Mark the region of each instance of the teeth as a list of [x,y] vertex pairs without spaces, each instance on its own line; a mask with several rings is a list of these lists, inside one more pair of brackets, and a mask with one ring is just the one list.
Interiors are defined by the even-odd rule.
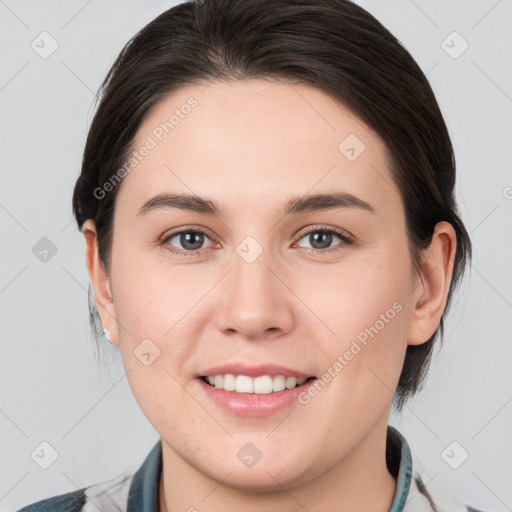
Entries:
[[[254,391],[255,380],[247,376],[237,375],[235,383],[235,389],[237,393],[253,393]],[[261,386],[261,381],[259,381],[260,388],[263,387],[263,391],[265,391],[265,385]]]
[[292,389],[303,384],[307,380],[306,378],[286,377],[282,375],[271,376],[265,375],[254,378],[243,375],[224,374],[226,375],[221,375],[207,376],[205,379],[209,384],[219,389],[223,389],[227,391],[236,391],[237,393],[266,394],[282,391],[285,389]]
[[297,379],[294,377],[290,377],[286,379],[286,383],[285,384],[287,389],[291,389],[297,386]]
[[236,380],[235,376],[231,374],[226,374],[228,375],[220,376],[220,378],[222,381],[221,386],[215,386],[217,387],[221,387],[222,385],[222,388],[228,391],[235,391],[236,387]]

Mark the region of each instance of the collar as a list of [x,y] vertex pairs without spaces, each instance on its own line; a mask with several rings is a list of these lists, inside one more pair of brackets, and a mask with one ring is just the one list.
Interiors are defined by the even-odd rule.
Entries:
[[[386,460],[390,471],[396,479],[396,487],[394,496],[390,507],[389,512],[403,512],[411,485],[412,473],[412,458],[409,446],[404,437],[393,427],[388,425],[387,432],[386,455]],[[398,475],[396,472],[396,467],[398,470]]]
[[[127,512],[159,512],[159,485],[162,469],[162,446],[160,438],[147,456],[142,465],[135,474],[131,483],[128,497]],[[386,460],[389,469],[397,481],[395,493],[389,512],[403,512],[411,485],[412,469],[412,459],[409,447],[404,437],[392,426],[387,427]]]
[[161,438],[147,456],[142,465],[134,475],[130,487],[126,512],[160,512],[159,507],[159,485],[162,469],[162,449]]

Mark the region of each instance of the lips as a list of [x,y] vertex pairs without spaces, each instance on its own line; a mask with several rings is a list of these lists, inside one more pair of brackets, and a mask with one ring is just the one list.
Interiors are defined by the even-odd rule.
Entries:
[[265,416],[275,413],[279,410],[299,403],[297,397],[318,379],[311,373],[277,364],[268,364],[250,365],[243,363],[226,363],[221,365],[213,366],[200,371],[196,376],[197,384],[207,398],[222,409],[231,414],[250,417]]
[[[198,376],[195,380],[195,384],[206,399],[230,415],[248,417],[262,417],[274,414],[281,410],[291,407],[303,407],[298,397],[303,393],[307,393],[309,387],[314,385],[318,379],[312,376],[299,386],[275,392],[261,389],[264,393],[254,393],[247,389],[243,389],[239,391],[220,388],[213,386],[205,381],[204,377]],[[244,371],[250,373],[283,371],[285,373],[297,373],[305,376],[305,373],[276,366],[264,365],[250,368],[231,365],[227,368],[232,371]],[[225,371],[226,365],[205,370],[209,372]],[[284,379],[283,374],[277,374],[276,379]],[[248,376],[244,376],[242,380],[252,379]],[[288,377],[287,379],[295,380],[295,377]],[[269,379],[268,373],[264,380]],[[259,380],[259,376],[253,380]]]

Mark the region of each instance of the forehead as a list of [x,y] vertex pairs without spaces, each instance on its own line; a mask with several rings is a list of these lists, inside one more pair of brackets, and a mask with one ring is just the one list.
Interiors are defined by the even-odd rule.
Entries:
[[139,154],[130,159],[129,171],[124,177],[118,199],[140,202],[163,191],[194,193],[217,199],[222,203],[239,201],[243,205],[250,196],[252,201],[282,202],[283,197],[302,195],[309,191],[316,193],[325,192],[334,187],[356,194],[375,204],[399,200],[398,192],[390,177],[386,147],[378,135],[348,109],[320,90],[304,84],[276,83],[261,79],[239,82],[213,82],[208,85],[195,85],[177,90],[160,102],[146,115],[134,139],[133,150]]

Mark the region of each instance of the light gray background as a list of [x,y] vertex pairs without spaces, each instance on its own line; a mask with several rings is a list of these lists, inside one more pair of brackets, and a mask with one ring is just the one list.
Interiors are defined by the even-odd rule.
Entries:
[[[88,324],[87,291],[89,280],[85,264],[83,239],[71,215],[71,190],[79,173],[83,145],[93,110],[93,95],[122,46],[141,27],[177,1],[53,1],[0,0],[0,108],[1,129],[0,173],[1,270],[0,279],[1,335],[0,380],[0,511],[10,511],[37,500],[112,478],[128,468],[138,467],[159,437],[134,400],[115,349],[105,348],[112,358],[98,366]],[[511,383],[512,337],[512,0],[362,0],[357,2],[371,12],[401,40],[428,75],[446,119],[456,153],[458,167],[457,192],[462,217],[472,237],[475,252],[473,265],[447,322],[445,345],[433,362],[426,390],[407,406],[403,415],[391,420],[404,433],[428,477],[428,487],[443,484],[457,496],[485,510],[501,512],[512,508],[512,387]],[[45,440],[58,451],[58,459],[47,469],[42,469],[30,455]],[[30,47],[43,30],[49,32],[60,46],[45,60]],[[58,252],[44,264],[31,250],[42,237],[50,238]],[[458,444],[450,453],[452,466],[467,451],[470,457],[457,469],[452,469],[440,454],[455,440]],[[464,42],[452,32],[457,31],[470,46],[462,55],[452,58]]]

